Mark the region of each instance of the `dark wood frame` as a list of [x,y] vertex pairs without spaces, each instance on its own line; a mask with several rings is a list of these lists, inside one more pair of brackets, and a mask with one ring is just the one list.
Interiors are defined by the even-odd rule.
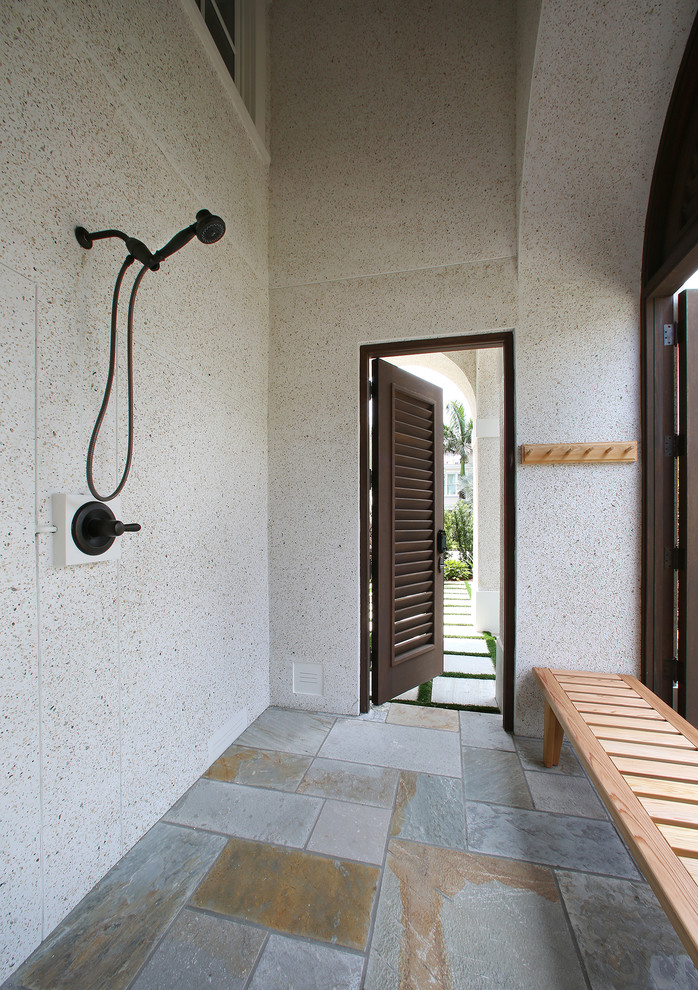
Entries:
[[674,577],[672,568],[665,565],[665,549],[673,548],[675,539],[674,482],[674,457],[665,455],[665,438],[674,434],[674,348],[664,344],[664,326],[676,322],[673,295],[698,267],[698,187],[694,179],[698,170],[698,16],[690,34],[667,113],[654,169],[646,222],[642,273],[641,348],[643,513],[642,532],[642,680],[667,703],[671,705],[673,676],[670,662],[674,652]]
[[503,413],[503,525],[502,529],[503,563],[502,583],[504,623],[502,633],[503,646],[502,667],[503,693],[502,713],[504,730],[513,731],[514,723],[515,624],[515,470],[516,457],[515,434],[514,347],[512,330],[488,333],[364,345],[360,349],[359,387],[360,405],[360,711],[367,712],[370,706],[369,603],[370,566],[369,561],[369,450],[368,394],[370,362],[373,358],[498,347],[502,349],[504,406]]

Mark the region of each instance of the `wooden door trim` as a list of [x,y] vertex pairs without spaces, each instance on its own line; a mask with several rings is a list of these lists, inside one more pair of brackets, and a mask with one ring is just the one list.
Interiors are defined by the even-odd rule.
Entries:
[[673,347],[663,346],[663,325],[675,322],[673,295],[698,267],[698,191],[693,178],[698,158],[698,15],[690,34],[668,108],[655,163],[647,211],[642,269],[641,332],[642,484],[642,680],[667,703],[672,705],[672,678],[668,663],[673,655],[674,602],[672,570],[664,565],[664,551],[674,546],[674,457],[664,455],[664,438],[674,433]]
[[503,360],[503,472],[502,495],[504,504],[502,532],[503,568],[501,583],[503,598],[503,638],[502,674],[503,686],[502,713],[504,729],[513,732],[514,720],[515,633],[515,427],[514,354],[513,331],[507,331],[362,345],[360,349],[359,367],[360,427],[360,711],[367,712],[370,706],[369,686],[370,676],[369,625],[368,613],[369,601],[369,452],[368,389],[370,361],[375,358],[403,355],[494,348],[501,348]]

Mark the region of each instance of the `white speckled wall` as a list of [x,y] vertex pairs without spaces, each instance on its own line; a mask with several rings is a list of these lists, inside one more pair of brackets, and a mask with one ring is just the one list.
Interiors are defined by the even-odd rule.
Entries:
[[[360,343],[465,333],[515,325],[514,8],[512,0],[442,0],[427,11],[420,2],[333,4],[312,0],[300,22],[293,2],[276,0],[271,10],[272,118],[271,214],[272,328],[270,382],[270,550],[274,563],[270,575],[270,642],[272,699],[279,704],[344,712],[358,711],[358,367]],[[292,694],[292,662],[301,660],[324,664],[324,697]]]
[[[191,26],[184,2],[160,0],[147,4],[25,0],[1,5],[0,24],[4,89],[0,213],[0,378],[3,429],[0,435],[0,597],[0,675],[3,784],[0,856],[0,982],[208,764],[208,738],[242,708],[250,721],[268,705],[267,490],[268,293],[267,240],[268,167],[255,150]],[[223,215],[229,228],[223,241],[207,248],[195,240],[144,281],[136,309],[136,442],[133,472],[122,498],[123,514],[144,526],[139,536],[125,538],[121,561],[57,570],[52,565],[51,536],[34,536],[35,525],[51,522],[50,492],[85,490],[84,457],[106,374],[109,312],[113,282],[125,251],[113,242],[99,242],[87,253],[74,242],[73,226],[120,227],[155,248],[184,226],[202,205]],[[98,480],[104,488],[115,477],[117,453],[112,420],[106,424]],[[119,402],[120,456],[125,448],[125,402]]]
[[[696,7],[687,0],[570,4],[563,0],[543,0],[531,89],[523,166],[519,242],[519,309],[516,340],[517,442],[640,439],[639,300],[643,228],[654,161],[668,102]],[[517,471],[517,575],[516,722],[518,731],[539,734],[542,723],[540,696],[530,669],[536,664],[640,673],[640,602],[641,470],[640,465],[520,466]]]
[[[665,3],[544,0],[455,3],[340,4],[309,3],[302,21],[290,0],[275,0],[272,12],[272,148],[270,238],[272,329],[270,376],[271,594],[270,633],[272,699],[282,704],[318,708],[318,698],[291,694],[291,669],[294,659],[324,664],[326,710],[356,712],[358,688],[358,350],[363,343],[515,327],[517,441],[639,438],[639,279],[644,217],[655,154],[674,79],[695,10],[688,0]],[[516,728],[521,733],[542,731],[542,706],[529,672],[533,663],[639,670],[640,466],[517,470]]]

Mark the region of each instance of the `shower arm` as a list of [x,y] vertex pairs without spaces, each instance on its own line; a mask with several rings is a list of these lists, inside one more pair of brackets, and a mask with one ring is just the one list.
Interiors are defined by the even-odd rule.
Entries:
[[117,237],[123,240],[130,254],[133,258],[153,271],[157,271],[159,267],[159,262],[143,242],[116,229],[109,229],[92,233],[88,232],[84,227],[75,227],[75,235],[78,243],[87,250],[91,249],[95,240]]

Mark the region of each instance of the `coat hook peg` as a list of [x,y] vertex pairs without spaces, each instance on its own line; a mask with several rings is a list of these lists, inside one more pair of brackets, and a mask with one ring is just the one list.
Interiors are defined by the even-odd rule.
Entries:
[[573,448],[571,447],[569,447],[565,450],[564,455],[565,456],[569,455],[572,452]]
[[604,451],[604,456],[608,454],[613,450],[613,446],[608,446]]
[[591,453],[592,449],[591,447],[587,447],[583,452],[583,456],[587,456]]
[[633,450],[632,445],[631,445],[624,448],[623,453],[626,454],[630,453]]
[[553,452],[553,448],[551,447],[545,452],[544,456],[547,457],[551,456],[552,452]]

